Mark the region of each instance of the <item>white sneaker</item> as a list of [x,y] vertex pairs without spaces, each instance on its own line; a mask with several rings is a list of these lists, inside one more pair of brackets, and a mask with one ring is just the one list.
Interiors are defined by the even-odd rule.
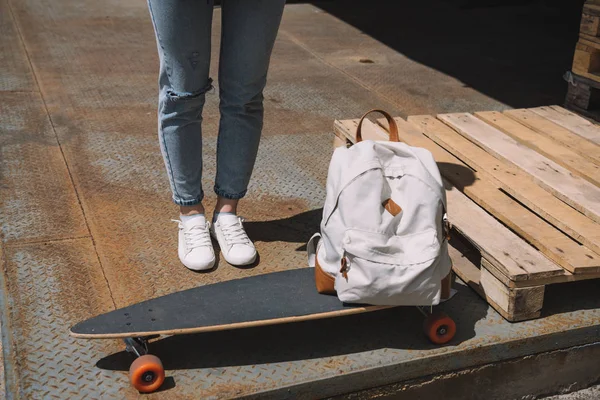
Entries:
[[203,217],[196,217],[185,222],[176,220],[172,220],[178,223],[179,228],[178,237],[178,254],[181,261],[187,268],[195,271],[208,270],[214,267],[215,263],[215,255],[211,240],[209,231],[210,223]]
[[240,266],[254,263],[257,257],[257,253],[253,243],[248,237],[242,225],[243,219],[233,214],[220,214],[215,222],[214,221],[210,229],[212,235],[217,239],[224,257],[226,261],[232,265]]

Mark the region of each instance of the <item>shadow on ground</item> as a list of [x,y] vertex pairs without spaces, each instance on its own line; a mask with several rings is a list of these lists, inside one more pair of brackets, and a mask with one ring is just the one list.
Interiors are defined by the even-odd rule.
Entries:
[[552,316],[551,315],[568,313],[580,310],[587,310],[600,309],[600,296],[597,295],[600,293],[600,280],[597,279],[576,282],[564,283],[546,286],[544,297],[544,306],[542,310],[542,317]]
[[455,78],[479,92],[515,108],[563,103],[567,87],[562,75],[571,68],[575,46],[578,36],[583,0],[455,0],[393,1],[331,0],[311,3],[411,59]]
[[[249,236],[254,240],[258,242],[268,242],[279,241],[293,243],[303,243],[296,251],[303,251],[307,250],[305,244],[313,234],[319,231],[324,209],[320,208],[300,213],[287,218],[267,221],[249,221],[244,223],[245,228]],[[473,170],[463,165],[443,162],[437,162],[439,169],[444,172],[444,176],[448,176],[450,181],[455,182],[455,186],[462,191],[466,187],[471,186],[475,181],[476,177]],[[445,184],[446,189],[450,189],[449,185]]]
[[[277,220],[265,221],[250,221],[243,223],[248,234],[254,241],[261,242],[268,242],[279,241],[293,243],[306,243],[314,233],[319,232],[323,209],[318,209],[310,210],[290,217]],[[307,246],[301,245],[296,251],[305,251]]]

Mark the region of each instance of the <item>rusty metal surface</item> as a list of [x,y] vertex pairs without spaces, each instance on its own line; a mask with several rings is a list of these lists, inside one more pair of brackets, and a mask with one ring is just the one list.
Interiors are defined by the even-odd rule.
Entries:
[[23,43],[21,40],[13,19],[8,0],[0,0],[0,91],[33,91],[37,89]]
[[[10,294],[4,301],[3,336],[9,334],[8,349],[4,349],[6,358],[14,363],[6,373],[11,373],[9,385],[13,395],[24,398],[98,398],[111,395],[115,396],[119,393],[114,386],[103,386],[102,382],[110,379],[125,384],[123,377],[115,377],[105,371],[93,368],[96,352],[120,349],[112,343],[77,342],[69,337],[66,328],[87,315],[108,311],[114,307],[104,278],[97,264],[97,258],[90,239],[79,239],[51,243],[16,246],[5,249],[6,270],[4,277],[4,284]],[[26,384],[15,386],[18,381]],[[79,385],[83,380],[87,385]]]
[[571,67],[575,42],[569,38],[578,33],[581,10],[574,2],[571,8],[565,2],[563,8],[536,4],[513,7],[509,4],[498,3],[498,7],[470,6],[447,1],[401,2],[366,2],[358,0],[315,2],[316,7],[306,7],[286,14],[282,27],[283,33],[311,51],[329,65],[345,73],[400,108],[401,116],[449,112],[473,112],[477,110],[502,110],[510,107],[519,108],[563,103],[566,89],[562,76]]
[[[144,0],[98,2],[87,0],[78,2],[29,0],[11,4],[36,72],[41,93],[51,115],[45,116],[39,97],[1,94],[3,104],[15,104],[1,123],[3,147],[3,182],[22,186],[3,188],[3,199],[27,199],[28,187],[42,188],[31,197],[30,208],[42,207],[50,222],[39,222],[34,212],[24,215],[14,203],[3,203],[0,213],[3,223],[5,272],[3,276],[2,329],[9,395],[27,398],[141,398],[127,384],[128,359],[118,341],[74,341],[67,336],[68,325],[115,306],[119,307],[178,290],[242,276],[305,266],[305,241],[318,229],[332,139],[332,120],[356,115],[377,106],[399,115],[399,110],[343,71],[325,62],[313,47],[299,42],[293,23],[319,12],[310,5],[289,6],[275,50],[265,97],[267,106],[264,134],[248,198],[240,204],[240,211],[248,220],[246,227],[260,254],[260,263],[252,269],[237,269],[220,260],[216,272],[196,274],[181,266],[176,256],[176,226],[169,221],[178,213],[172,204],[156,135],[156,84],[158,68],[154,36]],[[153,344],[152,351],[163,358],[169,379],[166,391],[143,398],[222,398],[270,392],[275,398],[333,394],[394,381],[586,342],[598,337],[600,306],[596,297],[584,294],[598,290],[597,281],[578,286],[564,286],[556,296],[573,298],[573,304],[558,302],[545,320],[509,325],[462,284],[457,298],[444,306],[460,325],[455,345],[436,349],[421,335],[421,315],[411,308],[333,320],[164,339]],[[205,181],[208,209],[214,207],[213,186],[218,96],[209,94],[205,112]],[[86,234],[81,212],[71,207],[76,189],[92,238],[64,240]],[[310,22],[323,35],[331,22],[315,19]],[[331,27],[341,35],[348,36],[338,22]],[[35,122],[39,137],[27,133]],[[18,174],[7,169],[18,165]]]
[[0,227],[3,240],[9,243],[16,241],[38,241],[79,237],[88,235],[88,231],[60,149],[45,110],[39,93],[31,92],[12,93],[8,92],[0,92],[0,116],[2,122],[0,126],[0,182],[2,193],[0,197]]
[[[242,271],[223,264],[213,274],[195,274],[181,267],[176,255],[176,226],[168,220],[176,215],[176,209],[170,202],[167,180],[156,137],[156,99],[157,59],[154,38],[145,2],[128,2],[126,6],[115,2],[101,11],[91,2],[84,2],[75,7],[65,4],[53,8],[48,1],[14,4],[26,42],[33,49],[32,59],[40,80],[40,86],[82,203],[102,265],[118,306],[123,306],[147,298],[198,285],[281,268],[297,267],[306,264],[302,253],[297,251],[316,229],[316,223],[309,229],[288,235],[291,241],[277,241],[277,221],[320,206],[324,197],[323,187],[331,145],[330,131],[333,118],[360,112],[373,104],[382,105],[375,95],[349,84],[342,73],[325,68],[307,52],[285,39],[277,43],[270,75],[264,136],[249,196],[241,206],[241,213],[250,221],[260,223],[265,241],[257,240],[262,261],[257,268]],[[210,209],[213,205],[212,186],[217,117],[217,95],[209,95],[205,112],[205,186],[209,195],[205,205]],[[290,74],[292,69],[305,75],[300,81]],[[275,227],[269,232],[269,222]]]
[[[357,27],[339,21],[336,16],[316,8],[306,8],[294,13],[287,13],[283,28],[283,34],[303,46],[310,49],[316,56],[333,67],[351,76],[370,90],[379,93],[382,97],[400,108],[399,116],[439,113],[445,110],[501,109],[506,108],[503,104],[446,75],[443,71],[428,67],[400,51],[395,51],[374,37],[366,34]],[[433,51],[442,51],[436,43],[439,39],[427,38],[427,33],[416,28],[410,35],[412,48],[417,47],[419,42],[424,49],[429,48]],[[427,3],[398,6],[406,15],[410,14],[414,19],[430,14],[432,8],[437,9],[440,5],[432,6]],[[387,29],[380,27],[376,32],[390,32],[394,29],[389,25]],[[355,20],[361,20],[348,9],[348,14]],[[416,23],[404,20],[401,25]],[[405,30],[397,27],[399,36]],[[305,24],[308,18],[314,23]],[[357,4],[357,9],[362,6]]]
[[[413,309],[406,308],[344,318],[263,328],[166,338],[152,344],[151,351],[162,358],[171,382],[166,391],[150,396],[154,398],[226,398],[260,392],[279,390],[270,394],[274,398],[295,398],[312,393],[327,395],[479,364],[502,360],[598,339],[600,318],[597,282],[580,282],[576,284],[551,287],[547,319],[519,324],[509,324],[490,309],[462,284],[455,286],[460,292],[452,302],[442,307],[457,320],[459,330],[455,345],[436,349],[420,333],[421,315]],[[131,359],[120,351],[119,341],[78,341],[68,337],[64,328],[76,321],[111,308],[112,302],[89,240],[82,239],[44,245],[12,246],[7,252],[6,283],[9,287],[11,309],[8,327],[13,340],[10,347],[18,360],[18,380],[23,398],[88,398],[117,399],[138,397],[128,386],[126,372]],[[563,302],[564,298],[573,298],[573,304]],[[358,371],[360,379],[353,376]]]

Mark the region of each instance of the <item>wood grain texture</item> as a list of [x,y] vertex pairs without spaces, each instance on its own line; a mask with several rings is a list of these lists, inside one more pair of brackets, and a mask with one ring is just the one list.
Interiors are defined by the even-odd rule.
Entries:
[[576,74],[597,82],[600,82],[600,43],[594,36],[581,32],[579,40],[576,44],[573,58],[572,71]]
[[[537,114],[557,124],[598,145],[600,145],[600,126],[597,125],[586,119],[559,106],[551,106],[547,107],[542,107],[532,108],[531,110]],[[600,146],[597,151],[600,152]]]
[[600,18],[598,15],[594,15],[589,12],[592,10],[584,8],[580,25],[580,32],[587,34],[591,36],[598,36],[600,33]]
[[500,280],[507,286],[517,288],[534,286],[573,282],[592,279],[596,279],[600,278],[600,273],[586,274],[573,274],[565,270],[563,275],[546,278],[542,278],[534,281],[511,281],[501,275],[492,263],[482,258],[480,265],[490,271],[494,276]]
[[346,139],[339,138],[338,136],[334,136],[333,145],[333,147],[334,149],[340,147],[346,147],[347,141]]
[[589,79],[596,80],[600,77],[596,75],[600,67],[600,50],[581,42],[577,42],[573,58],[572,68],[573,72],[581,76],[585,76]]
[[594,37],[585,33],[580,33],[580,37],[578,43],[592,48],[599,49],[600,51],[600,41],[599,41]]
[[443,175],[470,198],[501,221],[507,226],[549,258],[572,273],[592,273],[600,271],[600,261],[597,255],[557,229],[546,221],[499,190],[497,186],[484,176],[480,176],[448,151],[423,135],[412,125],[401,119],[397,119],[397,124],[407,139],[407,143],[416,146],[425,148],[432,152]]
[[[454,226],[470,239],[480,250],[485,251],[489,259],[511,280],[525,280],[563,274],[562,269],[542,256],[534,249],[495,220],[460,192],[452,187],[451,183],[446,180],[449,212],[450,219]],[[483,194],[483,198],[495,199],[506,200],[507,204],[512,204],[512,212],[519,215],[530,212],[503,194],[493,184],[469,175],[469,169],[457,159],[420,133],[403,119],[396,119],[400,133],[400,139],[410,145],[425,148],[431,151],[443,175],[452,175],[453,183],[466,192],[477,192]],[[386,140],[387,132],[381,127],[366,121],[363,125],[363,137],[378,140]],[[336,121],[335,130],[352,141],[356,126],[357,120]]]
[[449,187],[446,192],[449,206],[449,214],[450,220],[454,227],[478,249],[484,257],[502,271],[512,280],[527,280],[556,275],[562,273],[562,269],[558,267],[540,253],[517,236],[462,193],[455,188]]
[[525,145],[550,159],[569,170],[569,171],[595,185],[600,187],[600,166],[599,166],[553,140],[536,132],[503,114],[495,111],[488,112],[476,112],[475,116],[506,134],[520,143]]
[[[477,171],[477,175],[488,179],[539,215],[583,244],[589,249],[575,248],[579,255],[573,255],[587,258],[591,257],[600,261],[600,224],[593,221],[558,199],[535,183],[530,176],[515,166],[506,163],[497,159],[470,141],[466,139],[442,122],[431,116],[410,116],[409,120],[419,131],[449,151],[470,167]],[[593,269],[586,272],[594,272]]]
[[462,113],[455,114],[442,114],[437,117],[467,138],[485,149],[498,158],[512,163],[531,175],[536,182],[565,202],[595,221],[600,223],[600,188],[583,179],[573,175],[563,167],[533,150],[521,144],[502,132],[470,114]]
[[[482,272],[485,269],[480,269],[470,262],[459,253],[451,251],[451,257],[461,260],[461,263],[454,266],[454,270],[458,277],[471,287],[477,293],[484,299],[501,315],[506,319],[512,322],[528,320],[538,318],[541,313],[538,309],[530,313],[512,314],[508,310],[510,302],[510,294],[503,294],[504,291],[510,291],[499,281],[494,279],[493,275],[489,274],[484,278],[486,289],[482,285]],[[540,301],[539,289],[534,289],[538,291],[533,293],[534,297],[534,301],[529,303],[535,304],[535,300]],[[513,313],[515,308],[513,304]],[[536,307],[529,307],[535,309]]]
[[526,126],[542,134],[550,137],[565,146],[600,166],[600,152],[598,152],[598,146],[563,127],[527,109],[505,110],[504,114],[516,120]]
[[538,286],[527,288],[508,288],[488,271],[484,268],[481,268],[480,285],[486,297],[498,306],[504,313],[500,313],[510,321],[518,321],[536,318],[540,316],[543,305],[545,286]]

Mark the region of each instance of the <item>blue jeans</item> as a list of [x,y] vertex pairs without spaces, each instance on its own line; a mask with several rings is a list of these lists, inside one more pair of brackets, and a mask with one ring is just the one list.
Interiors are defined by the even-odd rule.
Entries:
[[[160,147],[168,174],[174,202],[179,205],[194,205],[203,201],[202,176],[202,113],[205,102],[205,93],[213,87],[209,73],[213,8],[213,0],[147,0],[155,31],[160,61],[158,116]],[[282,16],[285,0],[222,0],[222,25],[219,70],[220,122],[217,143],[217,170],[214,189],[217,195],[229,199],[238,199],[245,196],[256,158],[263,124],[263,95],[271,54]]]

